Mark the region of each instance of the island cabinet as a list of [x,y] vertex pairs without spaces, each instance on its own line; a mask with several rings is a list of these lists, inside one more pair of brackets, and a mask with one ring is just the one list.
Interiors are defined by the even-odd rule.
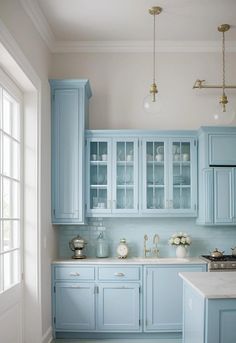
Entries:
[[206,277],[198,274],[197,279],[189,273],[183,274],[184,281],[183,294],[183,343],[236,343],[236,298],[235,285],[236,279],[234,273],[230,272],[224,272],[218,273],[214,273],[207,273]]
[[124,130],[116,131],[109,130],[105,131],[93,131],[87,131],[86,149],[87,163],[87,193],[86,198],[87,216],[175,216],[188,217],[197,215],[197,140],[193,133],[186,134],[156,132],[156,133],[129,131]]
[[83,224],[85,219],[84,213],[85,173],[84,136],[88,111],[88,101],[91,95],[91,92],[88,80],[50,80],[51,90],[52,116],[52,210],[52,222],[55,224]]
[[149,332],[175,332],[182,331],[182,315],[183,303],[182,290],[183,284],[179,274],[181,272],[185,272],[189,271],[193,272],[206,271],[206,265],[189,265],[177,264],[175,265],[149,266],[144,267],[145,287],[144,314],[144,331]]

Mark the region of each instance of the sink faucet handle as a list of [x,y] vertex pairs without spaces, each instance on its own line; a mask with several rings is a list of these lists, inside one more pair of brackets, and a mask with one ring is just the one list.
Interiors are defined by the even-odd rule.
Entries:
[[153,244],[158,244],[160,240],[160,238],[158,234],[155,234],[153,238]]

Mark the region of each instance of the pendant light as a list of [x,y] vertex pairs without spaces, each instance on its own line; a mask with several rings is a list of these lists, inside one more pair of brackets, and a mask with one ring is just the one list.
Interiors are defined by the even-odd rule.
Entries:
[[156,16],[160,14],[162,12],[162,8],[158,6],[154,6],[149,9],[149,14],[153,16],[153,81],[150,87],[150,89],[149,93],[144,99],[143,106],[145,111],[149,113],[156,114],[160,113],[161,109],[161,105],[160,100],[158,95],[157,97],[158,91],[158,90],[156,82],[156,65],[155,61],[156,47]]
[[226,85],[225,80],[225,32],[226,32],[230,29],[230,25],[228,24],[223,24],[218,27],[218,31],[223,34],[222,35],[222,85],[208,85],[204,84],[205,80],[196,80],[196,81],[193,87],[194,89],[211,88],[221,88],[222,90],[222,95],[220,96],[218,105],[212,115],[212,117],[214,120],[216,124],[230,124],[233,120],[235,116],[235,110],[232,105],[228,102],[228,98],[226,94],[225,89],[228,88],[235,89],[236,87],[235,85]]

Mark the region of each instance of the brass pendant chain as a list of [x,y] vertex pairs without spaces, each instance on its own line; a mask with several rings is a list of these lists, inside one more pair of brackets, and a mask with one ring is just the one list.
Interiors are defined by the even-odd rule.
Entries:
[[153,27],[153,83],[155,83],[156,70],[155,59],[155,48],[156,34],[155,30],[156,24],[155,20],[156,15],[154,13],[153,18],[154,16]]
[[222,37],[222,55],[223,71],[223,95],[225,95],[225,32],[222,32],[223,36]]

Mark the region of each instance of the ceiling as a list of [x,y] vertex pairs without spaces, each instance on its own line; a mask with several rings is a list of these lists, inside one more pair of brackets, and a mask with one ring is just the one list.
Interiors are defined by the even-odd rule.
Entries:
[[151,49],[152,29],[153,22],[151,17],[148,13],[148,8],[152,6],[162,6],[163,12],[157,17],[157,40],[160,41],[160,46],[169,50],[171,46],[179,49],[185,47],[199,49],[218,49],[221,36],[217,30],[217,26],[223,23],[231,24],[231,29],[226,36],[226,40],[230,42],[230,46],[236,49],[236,0],[139,0],[32,0],[21,0],[25,8],[42,36],[53,51],[74,50],[83,47],[88,49],[92,47],[97,48],[122,48]]

